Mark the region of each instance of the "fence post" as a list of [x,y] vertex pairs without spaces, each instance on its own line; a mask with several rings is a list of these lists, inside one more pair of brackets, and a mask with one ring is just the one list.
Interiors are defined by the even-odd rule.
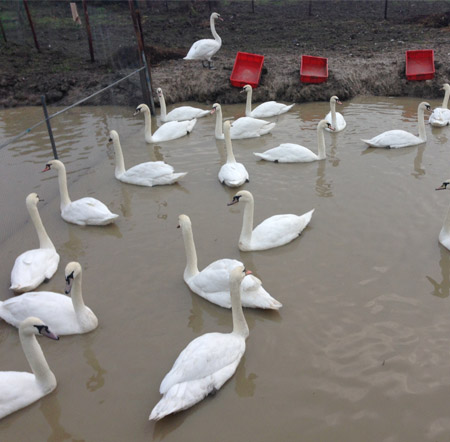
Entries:
[[50,140],[52,146],[53,154],[55,159],[58,159],[55,143],[49,118],[46,104],[45,95],[41,95],[41,101],[43,108],[45,119],[47,126],[48,131]]
[[35,46],[38,52],[41,52],[40,49],[38,41],[36,35],[33,23],[30,12],[28,7],[27,0],[23,0],[23,2],[27,15],[28,19],[32,32],[32,33],[34,40]]
[[1,30],[4,41],[7,42],[7,40],[3,25],[2,26],[1,18],[0,21],[0,30]]
[[388,2],[388,0],[385,0],[384,16],[385,21],[387,18]]
[[95,62],[94,53],[92,40],[92,36],[90,26],[88,13],[87,8],[87,4],[86,0],[82,0],[83,7],[85,20],[85,24],[88,37],[89,50],[90,52],[91,62]]

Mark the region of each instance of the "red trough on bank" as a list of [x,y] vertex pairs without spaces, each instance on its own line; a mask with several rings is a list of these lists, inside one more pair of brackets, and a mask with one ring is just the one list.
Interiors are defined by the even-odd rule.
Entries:
[[434,57],[434,50],[414,50],[406,51],[406,76],[407,80],[424,80],[433,79],[435,74]]
[[327,81],[328,75],[328,60],[327,58],[311,56],[307,55],[302,55],[301,60],[300,77],[300,81],[304,83],[321,83]]
[[259,84],[264,60],[264,56],[250,53],[238,52],[235,61],[231,76],[230,77],[231,84],[236,87],[242,87],[248,84],[254,88],[256,88]]

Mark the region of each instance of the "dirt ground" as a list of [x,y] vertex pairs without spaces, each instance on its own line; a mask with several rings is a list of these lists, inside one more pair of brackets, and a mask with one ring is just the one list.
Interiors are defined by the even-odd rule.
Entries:
[[[254,94],[254,102],[274,99],[290,102],[328,100],[331,95],[337,95],[343,100],[359,95],[375,95],[433,97],[443,97],[442,84],[450,81],[450,5],[448,1],[388,1],[387,20],[384,19],[385,0],[283,1],[254,1],[254,13],[251,1],[144,1],[135,2],[140,12],[147,50],[150,55],[153,88],[162,87],[168,104],[183,101],[233,103],[242,102],[245,98],[229,81],[237,51],[265,55],[264,67],[260,85]],[[138,67],[136,41],[127,1],[87,1],[96,61],[91,63],[81,1],[77,4],[83,25],[73,23],[67,2],[28,1],[41,52],[36,51],[22,2],[3,1],[0,6],[0,14],[7,42],[0,36],[0,107],[40,104],[40,95],[45,94],[49,103],[68,106],[128,74]],[[209,17],[211,11],[218,11],[224,19],[215,26],[223,41],[222,49],[214,57],[215,70],[203,69],[201,62],[181,60],[196,39],[210,38]],[[405,50],[434,48],[436,73],[432,81],[407,81],[405,77]],[[114,88],[91,99],[86,104],[138,105],[142,100],[138,74],[114,87]],[[302,54],[329,58],[329,78],[325,84],[306,84],[299,81],[300,59]]]

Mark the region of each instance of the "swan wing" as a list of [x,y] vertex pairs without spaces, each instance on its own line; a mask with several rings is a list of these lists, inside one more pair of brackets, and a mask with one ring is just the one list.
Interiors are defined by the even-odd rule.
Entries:
[[61,213],[63,218],[67,221],[80,225],[84,225],[88,224],[93,225],[104,225],[112,222],[119,216],[111,212],[104,203],[94,198],[86,197],[74,201],[64,207]]
[[284,163],[305,162],[309,162],[319,160],[318,155],[313,152],[309,149],[303,146],[295,144],[289,143],[284,143],[276,147],[268,150],[262,153],[255,153],[253,154],[267,161],[270,161]]
[[294,104],[290,105],[286,105],[275,101],[269,101],[261,104],[254,108],[248,116],[255,118],[264,118],[279,115],[288,111],[294,106]]
[[230,130],[231,138],[234,139],[251,138],[260,136],[268,133],[275,127],[276,123],[249,117],[242,117],[233,122]]
[[227,163],[222,166],[219,172],[218,177],[220,182],[230,187],[238,187],[245,183],[249,181],[249,175],[244,165],[243,164],[234,162],[235,163]]
[[446,126],[450,124],[450,110],[445,108],[435,108],[429,118],[429,122],[432,126],[443,127],[441,126]]
[[190,106],[183,106],[176,108],[169,112],[166,116],[166,121],[178,121],[191,120],[196,118],[200,118],[210,114],[210,110],[205,110],[197,108]]
[[192,131],[197,121],[196,118],[192,120],[182,121],[171,121],[164,124],[159,128],[155,132],[152,136],[152,142],[168,141],[176,139],[186,135]]
[[186,60],[208,60],[221,48],[221,43],[213,39],[202,39],[193,43],[188,53],[184,58]]
[[372,147],[399,148],[406,147],[423,143],[425,141],[420,138],[406,131],[402,130],[391,130],[382,133],[375,137],[369,140],[361,140]]
[[260,279],[252,275],[246,275],[241,284],[241,297],[242,305],[246,307],[260,308],[269,309],[273,309],[277,310],[282,307],[282,304],[271,296],[264,288]]
[[[343,130],[346,126],[346,122],[342,114],[338,112],[336,112],[336,127],[333,126],[335,130],[333,131],[335,132]],[[325,119],[329,124],[333,125],[332,121],[331,110],[325,117]],[[329,132],[333,132],[328,128],[324,128]]]

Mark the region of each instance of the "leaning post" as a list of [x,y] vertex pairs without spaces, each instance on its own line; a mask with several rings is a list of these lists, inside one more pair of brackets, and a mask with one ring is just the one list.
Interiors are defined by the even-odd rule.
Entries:
[[88,13],[87,8],[87,2],[86,0],[82,0],[83,7],[85,20],[85,24],[88,37],[89,50],[90,52],[91,62],[95,62],[94,54],[92,38],[91,30],[90,26]]
[[23,0],[23,2],[27,15],[30,26],[32,33],[35,45],[36,48],[38,52],[41,52],[40,49],[38,41],[36,35],[33,23],[30,12],[28,6],[27,0]]
[[58,159],[58,157],[55,143],[49,118],[46,103],[45,95],[41,95],[41,101],[43,108],[43,110],[48,131],[50,140],[52,146],[53,154],[55,159]]

